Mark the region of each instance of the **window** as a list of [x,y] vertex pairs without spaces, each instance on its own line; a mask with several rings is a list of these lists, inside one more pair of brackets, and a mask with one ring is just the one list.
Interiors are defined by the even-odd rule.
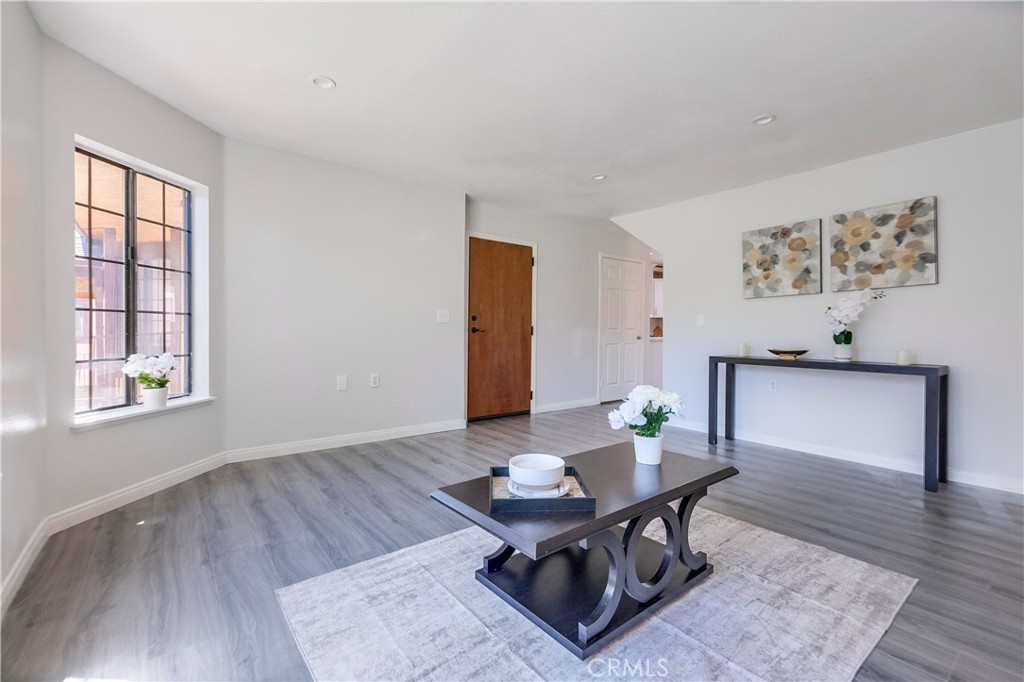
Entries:
[[158,355],[166,351],[175,355],[177,368],[170,374],[169,397],[188,396],[192,390],[191,193],[183,187],[77,148],[75,154],[75,224],[74,229],[75,269],[76,360],[75,414],[128,406],[141,402],[140,388],[120,371],[129,354]]

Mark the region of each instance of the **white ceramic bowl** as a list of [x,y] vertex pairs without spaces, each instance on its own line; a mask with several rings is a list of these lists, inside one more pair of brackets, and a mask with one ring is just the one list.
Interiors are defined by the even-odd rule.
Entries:
[[509,474],[511,479],[520,485],[535,489],[546,489],[556,487],[564,478],[565,461],[557,456],[542,454],[523,454],[510,458],[509,463]]

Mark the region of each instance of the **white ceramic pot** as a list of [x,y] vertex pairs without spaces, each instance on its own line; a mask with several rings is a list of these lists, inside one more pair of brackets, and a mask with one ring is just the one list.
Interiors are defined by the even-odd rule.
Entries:
[[662,462],[663,440],[662,433],[655,437],[647,437],[634,434],[634,445],[636,461],[641,464],[654,465],[658,465]]
[[141,392],[143,400],[143,404],[146,410],[157,410],[165,408],[167,404],[168,392],[168,387],[161,388],[143,388]]
[[849,344],[834,344],[833,356],[836,361],[843,362],[850,362],[853,357],[853,343]]

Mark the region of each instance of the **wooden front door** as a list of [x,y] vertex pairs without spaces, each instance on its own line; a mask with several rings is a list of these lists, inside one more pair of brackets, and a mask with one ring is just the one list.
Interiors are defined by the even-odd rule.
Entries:
[[468,388],[467,418],[471,420],[504,415],[529,413],[531,400],[531,364],[533,255],[531,247],[471,237],[469,251]]

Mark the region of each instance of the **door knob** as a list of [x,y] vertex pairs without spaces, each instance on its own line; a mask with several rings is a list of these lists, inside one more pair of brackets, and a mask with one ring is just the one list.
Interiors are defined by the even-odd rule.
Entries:
[[475,333],[482,332],[483,332],[487,330],[480,329],[474,326],[475,327],[472,327],[470,331],[475,334]]

